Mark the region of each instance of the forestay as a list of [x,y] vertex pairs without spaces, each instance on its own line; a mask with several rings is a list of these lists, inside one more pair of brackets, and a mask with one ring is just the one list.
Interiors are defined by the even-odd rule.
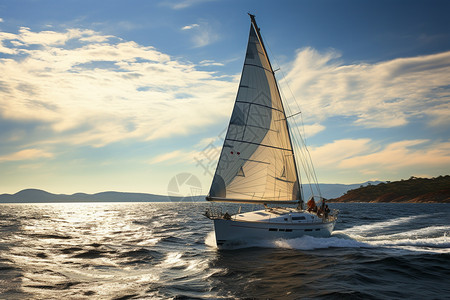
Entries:
[[240,83],[235,103],[220,157],[207,200],[215,201],[262,202],[262,203],[300,201],[300,188],[292,145],[289,134],[286,117],[273,71],[256,24],[252,15],[252,21],[245,60]]

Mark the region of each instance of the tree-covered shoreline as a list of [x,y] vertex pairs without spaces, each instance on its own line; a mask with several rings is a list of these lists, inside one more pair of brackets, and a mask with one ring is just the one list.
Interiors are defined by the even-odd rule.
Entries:
[[341,197],[328,200],[331,202],[371,202],[426,203],[450,203],[450,175],[445,175],[432,178],[420,178],[412,176],[410,179],[391,182],[383,182],[376,185],[369,185],[348,191]]

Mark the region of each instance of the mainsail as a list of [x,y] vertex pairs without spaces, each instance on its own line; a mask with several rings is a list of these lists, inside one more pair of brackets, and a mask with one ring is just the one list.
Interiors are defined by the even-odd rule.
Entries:
[[215,174],[207,200],[216,201],[258,203],[285,202],[290,203],[301,200],[299,181],[295,161],[293,149],[283,106],[272,67],[269,60],[261,37],[253,15],[250,15],[252,21],[245,60],[238,91],[232,114]]

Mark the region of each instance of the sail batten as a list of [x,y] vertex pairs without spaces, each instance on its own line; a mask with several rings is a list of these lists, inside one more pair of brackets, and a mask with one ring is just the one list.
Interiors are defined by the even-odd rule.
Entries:
[[292,153],[292,149],[282,148],[269,145],[260,144],[254,143],[248,141],[240,140],[227,139],[227,141],[232,141],[245,143],[258,145],[262,147],[267,147],[276,149],[280,150],[291,151]]
[[253,64],[247,64],[249,63],[243,65],[246,66],[251,66],[264,69],[265,70],[270,72],[274,72],[270,69],[268,69],[262,66],[257,65]]
[[213,202],[233,202],[237,203],[256,204],[298,204],[298,199],[297,201],[291,200],[277,200],[263,199],[259,200],[245,199],[237,199],[227,198],[211,197],[207,197],[207,200]]
[[267,106],[262,104],[249,102],[247,101],[237,100],[236,103],[243,103],[247,104],[256,105],[268,108],[274,110],[281,112],[283,112],[283,111],[273,107]]
[[255,22],[252,17],[246,55],[239,86],[232,114],[209,194],[208,199],[215,201],[235,202],[258,203],[274,202],[283,203],[287,202],[292,203],[300,200],[300,188],[291,141],[288,130],[288,126],[285,113],[272,67],[269,60]]

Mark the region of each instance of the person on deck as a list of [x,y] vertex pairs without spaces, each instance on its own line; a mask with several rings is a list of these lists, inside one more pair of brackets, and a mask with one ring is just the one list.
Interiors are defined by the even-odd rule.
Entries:
[[315,212],[317,211],[317,207],[313,197],[312,197],[308,200],[307,205],[307,211],[310,212]]
[[229,213],[227,212],[226,212],[223,217],[225,220],[231,220],[231,217]]
[[322,206],[318,208],[317,210],[317,214],[320,218],[322,216],[324,212],[323,207],[324,206]]
[[326,217],[327,219],[330,212],[330,208],[329,210],[328,205],[325,205],[324,214],[325,212],[325,219]]

